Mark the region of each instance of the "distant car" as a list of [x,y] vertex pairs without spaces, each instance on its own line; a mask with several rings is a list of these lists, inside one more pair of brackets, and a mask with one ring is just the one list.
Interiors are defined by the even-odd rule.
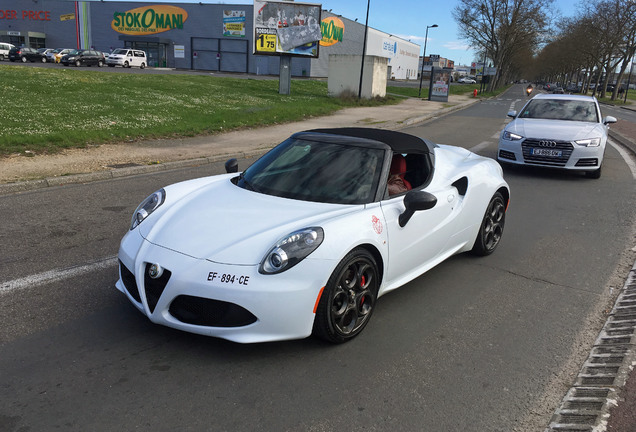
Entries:
[[137,67],[144,69],[147,65],[147,60],[146,53],[141,50],[125,48],[117,48],[106,57],[106,64],[111,67],[120,66],[128,68],[133,67]]
[[565,93],[563,87],[559,86],[556,86],[552,91],[553,94],[563,94]]
[[101,52],[94,50],[83,49],[81,50],[75,50],[69,53],[62,57],[61,63],[66,66],[70,65],[81,66],[90,66],[95,65],[99,67],[102,67],[104,63],[104,56]]
[[9,53],[10,50],[16,46],[13,45],[8,43],[0,42],[0,61],[6,59],[8,59]]
[[55,63],[55,55],[63,49],[59,48],[58,49],[54,49],[46,54],[46,56],[47,62],[54,63]]
[[498,160],[502,163],[539,166],[586,172],[586,176],[593,178],[600,178],[601,170],[608,133],[608,124],[617,122],[615,117],[607,116],[603,120],[597,99],[592,96],[539,94],[526,103],[519,113],[512,111],[507,114],[514,119],[503,130],[500,136],[497,155]]
[[548,92],[552,92],[559,86],[555,83],[546,83],[545,85],[544,83],[543,89]]
[[468,77],[463,77],[458,80],[458,83],[469,84],[476,84],[476,80],[472,78]]
[[13,47],[9,52],[9,60],[13,62],[16,61],[20,61],[24,63],[28,62],[46,62],[46,57],[35,49],[26,47]]
[[54,51],[54,49],[48,48],[39,48],[37,51],[45,56],[45,61],[48,61],[48,54],[53,51]]
[[297,132],[239,174],[235,158],[226,163],[227,174],[201,178],[166,186],[152,194],[137,207],[119,249],[119,279],[115,285],[139,311],[155,323],[186,331],[244,343],[303,338],[313,334],[332,343],[344,343],[359,334],[369,322],[380,296],[403,285],[455,254],[471,251],[480,257],[492,253],[501,242],[510,192],[499,163],[459,147],[441,145],[401,132],[364,128],[337,128]]
[[60,63],[63,56],[64,56],[73,51],[75,51],[72,49],[60,49],[59,51],[54,54],[54,62],[56,63]]

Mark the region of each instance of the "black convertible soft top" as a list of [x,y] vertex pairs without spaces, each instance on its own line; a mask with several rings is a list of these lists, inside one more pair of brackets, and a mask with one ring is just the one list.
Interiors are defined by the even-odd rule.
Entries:
[[349,128],[330,128],[316,129],[300,132],[297,134],[327,134],[331,135],[352,137],[379,142],[388,145],[394,152],[405,154],[410,153],[431,154],[436,145],[427,140],[408,134],[401,132],[389,130],[370,128],[359,128],[351,127]]

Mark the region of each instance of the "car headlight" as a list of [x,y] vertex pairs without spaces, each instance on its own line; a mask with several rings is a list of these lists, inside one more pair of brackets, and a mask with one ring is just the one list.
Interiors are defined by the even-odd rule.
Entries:
[[314,251],[322,242],[324,238],[324,232],[322,228],[318,227],[312,227],[293,232],[281,239],[270,249],[261,262],[259,269],[259,273],[266,274],[274,274],[282,272],[292,267],[297,264]]
[[504,140],[512,141],[521,140],[523,137],[517,134],[509,132],[510,131],[504,131],[502,136]]
[[164,203],[166,194],[164,189],[162,188],[149,196],[138,206],[134,213],[132,218],[130,230],[134,229],[159,207]]
[[599,138],[590,138],[592,139],[587,139],[575,141],[575,143],[582,146],[591,147],[595,147],[600,146],[601,139]]

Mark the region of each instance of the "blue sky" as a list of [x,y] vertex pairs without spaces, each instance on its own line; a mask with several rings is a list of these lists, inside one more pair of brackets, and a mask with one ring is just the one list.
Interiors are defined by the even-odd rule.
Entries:
[[[437,23],[438,27],[429,29],[426,54],[438,54],[442,57],[454,60],[456,65],[470,64],[475,58],[475,52],[468,45],[466,41],[459,38],[457,25],[452,16],[452,11],[458,5],[458,0],[449,0],[440,2],[416,0],[370,0],[369,17],[369,26],[388,33],[404,38],[420,45],[422,53],[426,31],[426,27]],[[360,22],[364,24],[367,10],[367,0],[325,0],[321,1],[303,0],[301,2],[322,4],[323,9],[329,10],[346,18]],[[575,16],[578,3],[586,0],[555,0],[552,7],[546,11],[553,19],[559,16]],[[200,0],[205,4],[253,4],[244,0],[230,1]],[[199,3],[199,0],[141,0],[158,3]]]
[[[466,41],[459,38],[457,25],[451,14],[459,1],[454,0],[442,2],[414,0],[371,0],[369,11],[369,26],[377,29],[403,38],[419,44],[423,48],[427,25],[436,24],[440,27],[429,29],[426,54],[438,54],[444,57],[455,61],[455,64],[468,64],[474,60],[475,53],[468,45]],[[367,0],[323,0],[322,4],[323,8],[353,20],[358,17],[358,22],[364,23],[366,16]],[[550,12],[555,18],[557,11],[563,16],[575,16],[579,0],[555,0],[553,7]]]

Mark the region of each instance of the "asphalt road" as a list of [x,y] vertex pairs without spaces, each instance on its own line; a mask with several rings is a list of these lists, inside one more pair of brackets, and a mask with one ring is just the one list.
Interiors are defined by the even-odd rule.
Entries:
[[[503,241],[498,250],[489,257],[456,256],[379,301],[372,321],[357,339],[336,347],[311,338],[299,341],[244,345],[184,333],[151,324],[114,288],[117,272],[114,257],[135,206],[146,196],[164,184],[223,171],[221,164],[87,184],[45,189],[0,197],[0,267],[0,283],[16,282],[0,294],[0,431],[92,430],[351,431],[520,431],[543,430],[590,349],[604,318],[603,312],[611,302],[610,287],[632,238],[636,204],[634,177],[622,157],[611,145],[607,150],[603,175],[599,181],[557,172],[529,169],[505,170],[512,194]],[[509,94],[405,131],[445,143],[463,146],[486,156],[495,156],[497,136],[511,107],[519,109],[526,98]]]

